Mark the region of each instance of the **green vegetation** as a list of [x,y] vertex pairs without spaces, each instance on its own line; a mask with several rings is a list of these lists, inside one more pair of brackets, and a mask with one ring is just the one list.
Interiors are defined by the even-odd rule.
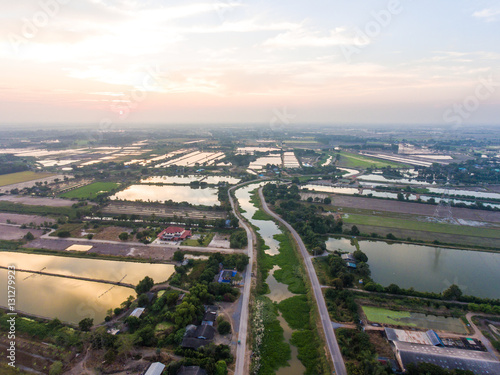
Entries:
[[40,172],[36,173],[31,171],[25,171],[21,172],[5,174],[0,174],[0,186],[2,186],[30,181],[49,177],[54,175],[52,173],[48,173]]
[[201,234],[199,239],[188,239],[182,242],[182,245],[191,246],[207,247],[210,243],[214,237],[214,233],[210,232],[211,233],[205,234],[207,235]]
[[244,229],[239,229],[239,230],[232,232],[230,236],[230,247],[233,248],[239,248],[237,249],[245,248],[248,244],[248,240],[246,232]]
[[[30,167],[29,163],[25,160],[12,154],[2,154],[0,157],[0,175],[14,174],[17,172],[27,171]],[[0,186],[4,186],[1,183]]]
[[91,199],[96,197],[101,194],[105,194],[119,187],[119,184],[114,182],[97,182],[66,192],[59,196],[63,198],[74,199]]
[[407,367],[407,371],[408,375],[419,375],[423,374],[428,375],[474,375],[473,371],[456,369],[451,370],[445,369],[434,364],[431,363],[427,363],[422,363],[414,364],[416,363],[410,363]]
[[[381,308],[369,306],[363,306],[362,308],[369,321],[385,324],[397,325],[401,325],[401,319],[406,318],[410,318],[411,314],[406,311],[399,311],[389,310]],[[415,324],[409,323],[404,324],[410,326],[415,326]]]
[[148,276],[145,276],[138,284],[135,289],[137,294],[139,295],[151,291],[149,290],[153,287],[154,283],[153,279]]
[[277,369],[287,365],[288,361],[291,357],[291,352],[290,347],[284,340],[283,329],[277,319],[278,315],[278,307],[268,298],[264,296],[257,297],[256,306],[252,321],[253,332],[255,336],[254,341],[257,345],[254,346],[254,359],[252,363],[254,367],[250,370],[252,374],[267,375],[274,375]]
[[388,374],[392,374],[390,367],[385,367],[376,360],[377,356],[376,350],[374,346],[370,341],[367,333],[356,330],[341,328],[336,331],[337,339],[341,348],[342,354],[346,361],[346,367],[349,375],[366,374],[375,374],[379,375]]
[[340,151],[339,166],[350,168],[380,168],[390,166],[393,168],[409,168],[410,166],[402,163],[386,161],[358,154],[348,152],[344,151]]
[[[75,208],[69,207],[38,206],[32,205],[27,205],[5,201],[0,201],[0,211],[7,212],[12,212],[22,214],[35,214],[44,216],[53,215],[62,215],[72,217],[76,217],[77,211]],[[83,208],[79,210],[84,210]]]
[[351,291],[345,290],[327,289],[324,294],[327,307],[330,315],[333,320],[337,322],[357,322],[359,319],[358,311],[358,307],[355,301],[354,295]]
[[259,209],[259,210],[256,211],[252,217],[253,220],[263,220],[263,221],[267,220],[271,220],[269,216],[263,211]]
[[500,232],[498,229],[474,227],[473,226],[455,225],[439,223],[423,222],[421,221],[387,217],[376,215],[363,215],[350,213],[348,217],[343,219],[345,223],[395,228],[405,229],[419,231],[473,236],[477,237],[500,238]]

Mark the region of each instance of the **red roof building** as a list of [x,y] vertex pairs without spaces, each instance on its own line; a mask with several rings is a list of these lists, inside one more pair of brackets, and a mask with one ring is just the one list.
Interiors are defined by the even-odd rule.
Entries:
[[192,235],[191,231],[183,228],[182,227],[170,226],[158,234],[158,238],[161,240],[171,241],[175,241],[184,240],[188,238]]

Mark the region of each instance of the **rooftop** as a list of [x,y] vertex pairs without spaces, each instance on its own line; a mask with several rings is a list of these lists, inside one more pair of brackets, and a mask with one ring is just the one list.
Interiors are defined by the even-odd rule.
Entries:
[[414,363],[425,362],[434,364],[447,369],[456,369],[469,370],[478,375],[487,375],[500,374],[500,362],[494,356],[487,352],[467,350],[419,344],[397,341],[393,342],[398,355],[398,359],[405,368],[410,363]]
[[159,362],[154,362],[156,363],[152,363],[145,374],[146,375],[161,375],[165,367],[166,366]]

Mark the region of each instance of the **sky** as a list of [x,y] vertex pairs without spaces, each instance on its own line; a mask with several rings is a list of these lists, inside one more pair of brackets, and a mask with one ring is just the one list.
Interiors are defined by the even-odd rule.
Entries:
[[25,0],[0,2],[0,125],[31,124],[93,124],[103,127],[131,124],[240,124],[257,123],[275,125],[292,123],[299,124],[450,124],[455,125],[498,124],[500,116],[500,2],[479,0],[391,0],[387,1],[209,0],[190,1],[148,0]]

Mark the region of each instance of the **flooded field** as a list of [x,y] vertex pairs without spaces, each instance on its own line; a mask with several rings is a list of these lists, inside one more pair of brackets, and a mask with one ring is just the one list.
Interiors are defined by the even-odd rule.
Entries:
[[[384,286],[394,283],[403,288],[414,287],[417,291],[442,292],[452,284],[458,285],[464,294],[490,298],[500,298],[500,272],[500,253],[493,253],[426,246],[396,243],[390,244],[383,241],[359,241],[360,250],[367,254],[373,280]],[[330,238],[326,244],[328,250],[356,251],[349,239],[344,238],[340,239]]]
[[77,276],[95,279],[114,281],[124,280],[122,282],[135,285],[146,276],[150,276],[156,282],[166,281],[174,271],[174,265],[168,264],[157,264],[117,261],[92,259],[45,255],[29,254],[13,252],[6,252],[2,251],[0,254],[0,265],[5,267],[11,264],[15,264],[17,269],[40,271],[43,267],[45,272],[63,275]]
[[187,202],[196,205],[206,205],[208,206],[219,205],[218,196],[217,198],[218,189],[207,187],[208,188],[193,189],[188,186],[183,186],[167,185],[163,186],[147,185],[132,185],[126,189],[115,194],[111,199],[117,199],[129,201],[158,202],[163,202],[171,200],[174,202]]
[[[49,318],[58,318],[63,321],[76,324],[81,320],[88,317],[93,318],[95,324],[103,321],[107,310],[117,307],[131,295],[136,296],[134,289],[106,284],[65,278],[41,275],[32,276],[33,274],[21,272],[16,272],[16,309],[23,312]],[[6,287],[0,291],[0,306],[7,306]],[[7,280],[7,270],[0,268],[0,280]]]
[[[135,291],[130,288],[95,282],[52,276],[21,272],[16,272],[17,309],[24,312],[50,318],[57,317],[64,321],[75,323],[86,317],[92,317],[96,323],[103,321],[108,309],[118,307],[130,295],[135,296]],[[52,256],[9,252],[0,252],[0,265],[5,266],[13,264],[19,269],[39,271],[43,269],[44,272],[112,281],[121,281],[135,285],[147,275],[153,278],[156,283],[167,280],[174,271],[174,266],[167,264],[153,264]],[[7,306],[6,288],[0,292],[0,306]],[[7,270],[0,268],[0,280],[7,280]]]

